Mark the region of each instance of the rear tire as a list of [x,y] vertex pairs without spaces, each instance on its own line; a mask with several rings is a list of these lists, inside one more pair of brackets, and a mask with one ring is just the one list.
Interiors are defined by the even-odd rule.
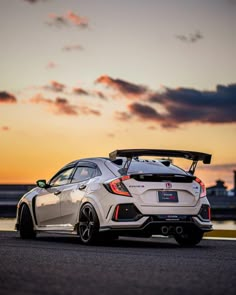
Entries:
[[34,239],[36,236],[36,232],[34,231],[33,222],[28,206],[25,204],[24,204],[21,209],[20,216],[20,222],[19,227],[20,237],[23,239]]
[[189,247],[197,245],[202,239],[204,232],[198,229],[191,229],[193,230],[189,230],[180,235],[175,235],[174,237],[177,242],[180,246]]
[[82,207],[80,211],[79,221],[78,228],[78,233],[80,237],[82,243],[87,245],[92,244],[93,244],[98,241],[99,231],[99,221],[98,217],[94,208],[90,203],[85,203]]

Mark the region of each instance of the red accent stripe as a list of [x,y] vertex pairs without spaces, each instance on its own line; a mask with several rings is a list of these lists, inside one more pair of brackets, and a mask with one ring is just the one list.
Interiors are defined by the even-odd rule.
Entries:
[[117,205],[115,212],[115,220],[118,220],[119,208],[121,206]]

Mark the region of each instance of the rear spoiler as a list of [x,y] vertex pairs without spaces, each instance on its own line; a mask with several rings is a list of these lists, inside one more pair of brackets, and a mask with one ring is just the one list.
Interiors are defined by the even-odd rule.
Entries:
[[194,174],[196,166],[198,161],[202,161],[205,164],[210,164],[212,155],[200,152],[190,151],[180,150],[148,149],[124,149],[122,150],[116,150],[110,153],[109,154],[109,158],[113,161],[118,157],[124,157],[128,158],[122,170],[127,172],[130,164],[131,164],[132,158],[142,156],[150,156],[171,157],[183,158],[185,159],[192,160],[193,162],[189,170],[190,174]]

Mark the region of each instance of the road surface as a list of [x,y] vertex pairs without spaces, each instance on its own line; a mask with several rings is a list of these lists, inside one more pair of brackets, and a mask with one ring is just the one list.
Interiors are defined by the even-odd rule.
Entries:
[[21,240],[16,232],[0,232],[0,294],[26,295],[31,294],[53,294],[57,295],[64,294],[77,295],[106,294],[111,295],[142,294],[169,295],[173,294],[190,295],[201,294],[228,295],[235,294],[236,286],[236,241],[203,240],[201,244],[195,248],[180,248],[173,239],[155,238],[147,240],[143,239],[123,239],[108,245],[102,244],[95,246],[87,246],[81,245],[76,237],[67,237],[44,235],[39,236],[37,240],[31,241]]

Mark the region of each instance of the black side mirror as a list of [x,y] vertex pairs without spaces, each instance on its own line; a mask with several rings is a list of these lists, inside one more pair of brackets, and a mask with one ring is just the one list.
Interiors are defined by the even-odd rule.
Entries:
[[38,180],[36,183],[38,187],[46,189],[50,187],[49,183],[48,185],[46,181],[47,180]]

